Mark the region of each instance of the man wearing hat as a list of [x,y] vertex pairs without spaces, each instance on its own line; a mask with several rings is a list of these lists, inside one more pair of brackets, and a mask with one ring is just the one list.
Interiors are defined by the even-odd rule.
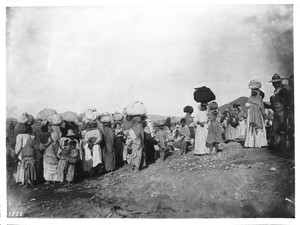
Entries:
[[289,94],[288,90],[284,87],[282,82],[285,78],[281,78],[278,74],[274,74],[271,81],[269,81],[269,83],[271,82],[275,90],[274,89],[274,93],[271,97],[270,100],[271,104],[271,108],[274,112],[273,117],[273,121],[270,141],[269,146],[273,148],[284,147],[284,144],[286,140],[287,124],[288,107],[289,103]]

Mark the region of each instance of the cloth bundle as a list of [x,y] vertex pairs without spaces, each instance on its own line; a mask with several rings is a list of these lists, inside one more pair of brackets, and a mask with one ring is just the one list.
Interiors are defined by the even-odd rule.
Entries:
[[124,115],[123,114],[119,112],[115,112],[113,116],[113,119],[116,121],[122,121],[124,119]]
[[36,117],[37,120],[46,121],[48,117],[53,115],[58,113],[57,112],[57,111],[53,109],[45,108],[39,112]]
[[27,113],[23,113],[19,118],[18,121],[19,123],[26,124],[31,125],[29,126],[33,125],[34,121],[34,117],[31,115]]
[[101,115],[100,122],[105,123],[106,122],[107,123],[112,121],[112,118],[110,114],[108,113],[104,113]]
[[143,115],[147,114],[147,111],[142,102],[138,101],[134,101],[136,102],[133,102],[126,106],[123,111],[123,114],[131,116],[139,115]]
[[62,114],[62,116],[64,121],[68,122],[72,122],[77,123],[79,122],[77,114],[73,112],[69,111],[68,111]]
[[94,121],[98,118],[99,114],[95,108],[91,109],[86,110],[85,114],[85,118],[88,120],[92,120]]
[[249,86],[248,84],[249,89],[254,90],[252,89],[257,89],[261,88],[262,85],[260,80],[256,79],[252,80],[249,82]]
[[54,125],[58,125],[62,124],[63,120],[63,116],[60,114],[56,114],[52,115],[48,117],[47,116],[47,120],[50,124]]

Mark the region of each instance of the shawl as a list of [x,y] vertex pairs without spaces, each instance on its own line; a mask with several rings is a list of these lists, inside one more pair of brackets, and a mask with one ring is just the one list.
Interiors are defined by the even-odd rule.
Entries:
[[263,128],[263,123],[262,114],[264,111],[264,107],[263,102],[261,98],[262,97],[257,96],[253,97],[254,96],[250,96],[248,99],[249,104],[250,102],[249,115],[249,122],[253,127],[262,128]]

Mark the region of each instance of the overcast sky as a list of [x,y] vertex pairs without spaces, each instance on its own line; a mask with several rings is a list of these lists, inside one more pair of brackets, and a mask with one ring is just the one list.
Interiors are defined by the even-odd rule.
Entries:
[[[275,72],[287,77],[292,69],[292,62],[280,62],[280,54],[290,54],[293,49],[293,44],[282,41],[281,37],[293,28],[292,6],[276,5],[213,5],[186,7],[179,6],[145,7],[140,6],[80,7],[37,7],[11,8],[7,14],[7,108],[8,116],[15,116],[23,112],[27,112],[35,116],[40,110],[46,107],[55,108],[58,112],[73,111],[80,114],[89,108],[96,108],[101,112],[110,112],[121,111],[130,101],[139,100],[143,102],[148,112],[152,114],[181,116],[185,105],[198,106],[193,99],[194,88],[205,85],[215,93],[219,105],[227,103],[241,96],[249,96],[248,82],[252,79],[260,79],[263,84],[262,89],[266,94],[266,102],[273,91],[272,85],[267,83]],[[279,45],[273,41],[279,41]]]

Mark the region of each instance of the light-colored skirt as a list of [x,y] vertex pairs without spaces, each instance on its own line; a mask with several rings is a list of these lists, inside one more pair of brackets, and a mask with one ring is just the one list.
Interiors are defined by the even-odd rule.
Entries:
[[206,141],[206,140],[208,133],[208,126],[206,123],[203,128],[199,125],[198,124],[195,133],[194,151],[194,154],[208,154],[209,152],[209,148],[207,148]]
[[54,165],[46,163],[44,159],[43,165],[44,167],[44,177],[46,181],[57,181],[57,171],[58,165]]
[[[263,129],[256,129],[251,126],[250,127],[249,119],[249,115],[248,115],[246,131],[246,137],[244,145],[246,147],[256,147],[261,148],[259,147],[267,146],[267,138],[265,126],[263,123]],[[263,116],[261,114],[261,116],[263,120]]]

